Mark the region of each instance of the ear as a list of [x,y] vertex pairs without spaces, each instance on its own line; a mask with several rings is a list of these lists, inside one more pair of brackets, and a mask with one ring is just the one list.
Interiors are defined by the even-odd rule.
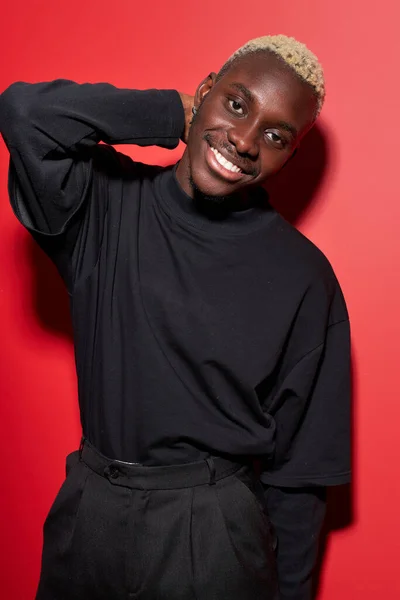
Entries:
[[216,80],[217,76],[215,72],[211,72],[200,84],[197,89],[194,101],[194,105],[197,109],[201,105],[206,95],[210,92],[214,85]]

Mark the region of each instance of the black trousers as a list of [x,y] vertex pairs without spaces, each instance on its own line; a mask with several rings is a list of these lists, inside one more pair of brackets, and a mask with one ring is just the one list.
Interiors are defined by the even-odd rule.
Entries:
[[250,468],[219,458],[177,466],[147,467],[107,459],[86,442],[81,450],[73,453],[67,457],[67,476],[44,524],[44,540],[41,575],[36,600],[276,600],[278,596],[273,534],[262,503],[263,498]]

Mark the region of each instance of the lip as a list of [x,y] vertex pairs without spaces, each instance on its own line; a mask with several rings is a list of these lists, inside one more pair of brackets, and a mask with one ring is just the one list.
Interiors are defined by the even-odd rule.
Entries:
[[237,182],[241,180],[245,176],[245,172],[233,172],[227,169],[220,164],[217,159],[209,144],[207,144],[206,153],[206,161],[209,168],[216,174],[221,178],[227,181],[232,182]]

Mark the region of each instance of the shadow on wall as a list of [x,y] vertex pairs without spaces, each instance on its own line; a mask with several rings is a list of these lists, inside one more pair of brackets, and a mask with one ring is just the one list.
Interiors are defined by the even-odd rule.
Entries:
[[265,186],[269,193],[271,202],[284,218],[294,225],[302,218],[314,202],[320,186],[328,169],[330,158],[327,136],[323,128],[319,125],[315,125],[302,141],[299,149],[295,156],[291,159],[279,173],[271,178]]
[[70,312],[69,297],[64,284],[55,266],[38,245],[30,236],[27,236],[27,248],[28,260],[32,266],[32,270],[34,274],[33,281],[33,300],[36,314],[41,325],[44,329],[58,336],[65,337],[72,343],[73,339],[73,333]]
[[[305,214],[312,205],[329,165],[328,141],[324,130],[316,125],[304,139],[297,154],[282,171],[269,181],[267,187],[273,205],[289,222],[295,225]],[[43,327],[56,335],[65,337],[72,342],[72,331],[69,307],[69,298],[62,281],[54,266],[32,239],[27,236],[28,243],[27,250],[28,256],[33,268],[35,285],[34,294],[34,301],[38,318]],[[328,490],[328,511],[321,542],[316,572],[314,598],[317,598],[322,576],[324,560],[330,541],[330,533],[349,526],[353,520],[353,494],[351,486],[341,486]]]

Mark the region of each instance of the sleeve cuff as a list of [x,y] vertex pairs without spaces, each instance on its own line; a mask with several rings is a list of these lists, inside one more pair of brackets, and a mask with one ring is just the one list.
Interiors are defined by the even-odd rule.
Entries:
[[165,95],[165,99],[169,108],[169,119],[170,125],[171,137],[175,137],[179,140],[184,132],[185,122],[185,115],[183,105],[179,93],[175,90],[161,90],[160,93]]
[[263,484],[281,487],[289,487],[293,488],[313,486],[335,486],[347,484],[351,482],[351,471],[341,472],[341,473],[325,475],[312,475],[295,477],[290,475],[286,476],[278,473],[271,473],[265,472],[261,474],[260,478]]

